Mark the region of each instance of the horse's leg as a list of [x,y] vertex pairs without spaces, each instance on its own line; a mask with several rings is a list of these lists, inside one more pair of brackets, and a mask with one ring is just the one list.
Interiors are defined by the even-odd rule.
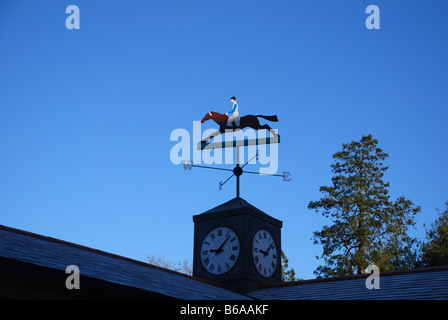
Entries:
[[267,129],[273,136],[274,137],[278,136],[278,135],[269,125],[265,124],[265,125],[259,127],[262,129]]
[[267,129],[275,138],[278,135],[270,126],[266,124],[264,125],[260,125],[258,118],[254,116],[246,116],[245,119],[244,123],[245,124],[241,123],[241,127],[249,127],[255,130],[263,129]]
[[240,126],[236,129],[245,129],[243,128],[249,127],[255,130],[264,129],[266,129],[275,137],[279,135],[267,124],[263,125],[260,125],[260,123],[257,117],[250,115],[243,117],[240,120]]
[[201,141],[201,143],[205,143],[209,141],[210,139],[214,138],[214,137],[219,135],[222,134],[221,130],[218,130],[206,138]]

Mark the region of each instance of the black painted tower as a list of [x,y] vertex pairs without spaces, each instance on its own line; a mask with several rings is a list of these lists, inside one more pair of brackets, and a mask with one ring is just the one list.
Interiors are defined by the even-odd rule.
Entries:
[[193,275],[199,278],[205,279],[220,284],[226,288],[241,293],[245,293],[255,290],[266,283],[275,283],[281,282],[281,233],[282,221],[276,219],[263,212],[240,197],[237,197],[201,214],[193,216],[194,226],[194,242]]

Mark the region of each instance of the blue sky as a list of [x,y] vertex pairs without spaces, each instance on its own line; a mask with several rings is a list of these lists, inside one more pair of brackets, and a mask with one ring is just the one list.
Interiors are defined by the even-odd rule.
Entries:
[[[163,0],[154,1],[46,0],[37,1],[1,0],[0,5],[0,223],[140,260],[147,254],[160,254],[173,261],[193,258],[193,217],[234,197],[234,180],[218,192],[218,182],[228,177],[225,172],[194,169],[188,172],[170,162],[170,150],[175,144],[169,134],[178,127],[192,131],[193,120],[199,120],[209,111],[227,112],[231,109],[230,96],[238,97],[240,114],[277,114],[280,120],[276,126],[282,138],[279,148],[279,171],[290,171],[293,175],[290,184],[273,177],[242,175],[241,196],[261,210],[283,221],[282,246],[298,276],[312,279],[322,249],[312,243],[312,232],[330,222],[307,208],[309,201],[320,199],[319,186],[330,184],[332,156],[343,145],[371,133],[388,156],[385,180],[389,181],[392,198],[403,195],[422,207],[415,235],[424,239],[423,223],[429,224],[436,219],[436,208],[442,208],[447,200],[448,40],[447,2],[442,0],[422,1],[371,0],[309,1]],[[65,8],[73,3],[80,8],[80,30],[67,30]],[[365,8],[371,4],[380,7],[380,30],[367,30]],[[202,130],[214,127],[212,123],[205,123]]]

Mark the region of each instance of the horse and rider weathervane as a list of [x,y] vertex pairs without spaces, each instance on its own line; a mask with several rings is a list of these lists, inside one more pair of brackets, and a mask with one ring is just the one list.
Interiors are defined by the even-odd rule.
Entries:
[[[236,165],[233,169],[221,168],[192,164],[194,163],[190,161],[183,161],[185,171],[194,167],[234,172],[231,176],[223,182],[219,181],[219,190],[221,190],[223,185],[234,176],[236,177],[236,197],[240,198],[240,176],[245,173],[283,177],[283,181],[291,181],[291,173],[284,171],[283,174],[272,174],[249,171],[243,171],[244,167],[251,162],[254,158],[259,156],[258,150],[254,157],[241,166],[239,162],[239,147],[264,145],[280,143],[280,135],[273,130],[268,124],[260,125],[258,118],[262,118],[269,121],[278,122],[277,115],[270,116],[258,115],[250,115],[239,117],[238,105],[234,96],[230,99],[233,104],[232,110],[228,113],[222,114],[212,111],[208,112],[201,121],[201,124],[208,120],[212,120],[219,126],[218,130],[198,143],[197,150],[203,150],[223,148],[236,147]],[[212,138],[225,133],[234,132],[248,127],[255,130],[266,129],[274,136],[271,137],[237,140],[214,142],[209,142]]]

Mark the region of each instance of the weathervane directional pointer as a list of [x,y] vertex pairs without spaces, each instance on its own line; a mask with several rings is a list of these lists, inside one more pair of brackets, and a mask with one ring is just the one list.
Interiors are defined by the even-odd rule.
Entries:
[[257,172],[249,171],[243,171],[243,168],[249,163],[256,157],[258,161],[259,155],[257,150],[257,154],[248,161],[241,167],[240,167],[238,163],[235,168],[232,170],[233,174],[227,179],[224,182],[220,181],[219,186],[219,191],[221,191],[224,184],[230,180],[233,176],[237,176],[237,197],[239,197],[239,178],[242,174],[243,172],[252,174],[265,175],[283,177],[283,181],[291,181],[291,176],[290,172],[283,172],[283,174],[282,175],[278,174],[269,174]]
[[240,177],[243,173],[247,173],[261,175],[275,176],[279,177],[283,177],[283,181],[287,181],[287,182],[291,181],[291,173],[286,171],[283,172],[283,174],[270,174],[251,171],[243,171],[243,168],[249,163],[250,163],[256,156],[258,160],[258,150],[257,154],[248,161],[241,167],[238,163],[234,169],[221,168],[205,166],[201,165],[195,165],[193,162],[185,160],[183,161],[183,165],[185,170],[191,170],[192,167],[210,169],[216,170],[227,171],[233,172],[233,174],[223,182],[222,179],[219,183],[219,191],[221,191],[223,186],[234,176],[236,177],[236,195],[239,199],[240,195]]

